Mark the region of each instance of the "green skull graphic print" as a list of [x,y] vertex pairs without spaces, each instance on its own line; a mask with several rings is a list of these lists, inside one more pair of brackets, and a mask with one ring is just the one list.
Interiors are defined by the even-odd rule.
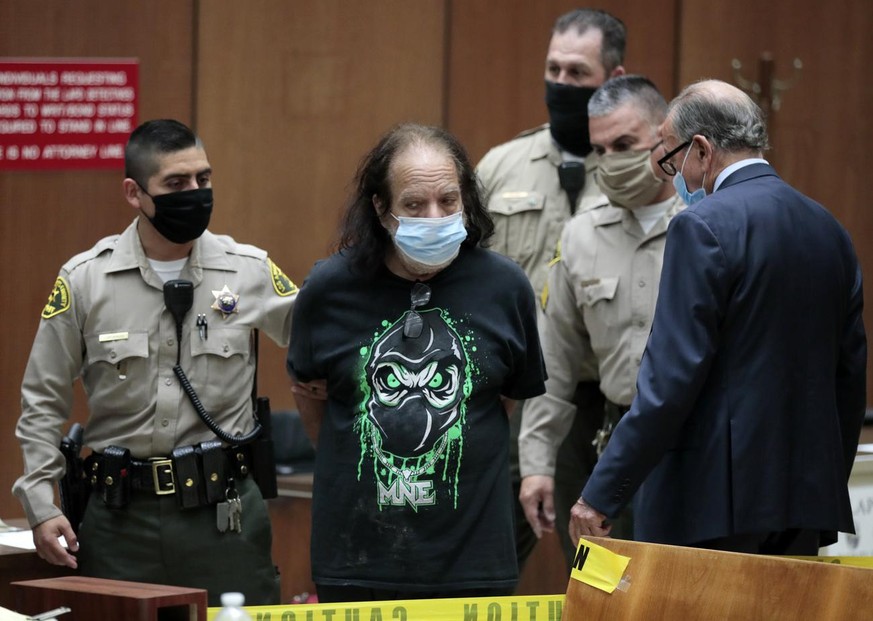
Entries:
[[455,330],[453,321],[439,308],[420,312],[424,328],[418,337],[410,338],[403,334],[403,316],[396,322],[384,322],[382,332],[376,335],[371,345],[361,350],[364,363],[361,386],[364,396],[357,418],[356,426],[360,437],[361,460],[372,459],[379,507],[408,505],[414,509],[438,502],[434,483],[445,487],[457,507],[457,485],[463,454],[466,399],[471,393],[471,370],[463,339]]

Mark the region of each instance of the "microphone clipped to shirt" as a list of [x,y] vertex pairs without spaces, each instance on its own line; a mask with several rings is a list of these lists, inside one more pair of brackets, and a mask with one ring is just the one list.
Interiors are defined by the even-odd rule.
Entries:
[[575,214],[577,207],[578,198],[585,185],[585,166],[583,162],[574,160],[569,160],[561,163],[558,169],[559,180],[561,187],[567,194],[570,202],[571,214]]

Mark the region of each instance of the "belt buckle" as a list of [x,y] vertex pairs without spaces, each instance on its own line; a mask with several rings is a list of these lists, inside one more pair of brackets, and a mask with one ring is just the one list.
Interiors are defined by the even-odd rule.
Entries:
[[156,495],[168,495],[175,493],[175,483],[172,465],[172,460],[168,458],[151,458],[149,461],[151,465],[154,485]]

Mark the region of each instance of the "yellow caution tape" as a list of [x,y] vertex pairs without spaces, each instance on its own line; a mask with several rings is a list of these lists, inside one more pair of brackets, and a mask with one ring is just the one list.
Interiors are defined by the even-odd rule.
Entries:
[[615,553],[605,548],[584,539],[580,539],[571,571],[571,578],[577,580],[611,594],[619,586],[630,558]]
[[[358,602],[327,604],[293,604],[270,606],[247,606],[243,608],[254,621],[561,621],[565,594],[553,595],[405,600],[374,602]],[[611,594],[619,586],[630,559],[584,539],[580,540],[570,577]],[[873,557],[821,557],[786,557],[796,559],[862,567],[873,568]],[[221,608],[207,608],[207,621],[213,621]]]
[[[563,607],[564,595],[555,595],[432,599],[326,604],[308,604],[265,606],[249,606],[243,607],[254,621],[560,621]],[[207,621],[213,621],[221,608],[207,608]]]
[[789,558],[834,564],[844,565],[848,566],[868,568],[873,568],[873,557],[857,557],[835,556],[791,556]]

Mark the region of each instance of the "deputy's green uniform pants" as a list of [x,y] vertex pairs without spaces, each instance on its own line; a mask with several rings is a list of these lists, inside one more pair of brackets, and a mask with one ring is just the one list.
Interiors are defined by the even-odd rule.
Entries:
[[241,517],[242,532],[218,532],[215,505],[181,510],[174,495],[158,496],[149,492],[132,491],[130,503],[123,509],[110,509],[103,502],[98,491],[92,493],[79,534],[80,550],[77,555],[81,575],[94,577],[207,589],[209,606],[219,606],[222,592],[238,591],[244,593],[247,605],[268,605],[280,603],[279,577],[271,556],[271,529],[266,505],[254,481],[250,477],[237,482],[243,509]]

